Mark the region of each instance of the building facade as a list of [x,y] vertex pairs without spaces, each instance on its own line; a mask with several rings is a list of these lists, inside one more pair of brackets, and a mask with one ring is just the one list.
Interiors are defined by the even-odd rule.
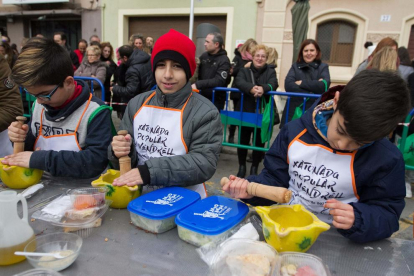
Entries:
[[52,38],[55,32],[61,31],[67,34],[68,39],[67,43],[75,50],[78,42],[82,37],[88,40],[91,35],[95,34],[101,37],[102,33],[101,29],[102,23],[102,13],[103,5],[97,0],[0,0],[0,32],[10,37],[11,43],[15,43],[19,47],[23,37],[29,38],[41,34],[46,37]]

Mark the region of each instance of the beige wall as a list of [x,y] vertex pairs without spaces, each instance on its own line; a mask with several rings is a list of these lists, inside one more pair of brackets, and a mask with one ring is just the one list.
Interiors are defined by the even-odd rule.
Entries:
[[[358,25],[353,59],[351,67],[330,67],[331,77],[334,83],[346,83],[353,75],[359,63],[363,61],[366,57],[367,53],[363,46],[366,41],[378,42],[384,37],[389,36],[395,39],[402,46],[407,46],[409,37],[410,26],[414,24],[414,0],[396,0],[392,1],[386,0],[365,1],[357,0],[315,0],[310,2],[311,8],[309,12],[309,24],[308,38],[315,38],[317,25],[327,20],[336,19],[348,20]],[[284,88],[283,82],[291,66],[292,54],[293,53],[292,44],[291,9],[295,3],[288,0],[263,0],[258,9],[258,21],[256,29],[256,38],[270,46],[276,45],[281,58],[278,74],[280,85],[280,91]],[[388,22],[380,22],[381,15],[390,15],[392,19]],[[280,42],[280,29],[283,29],[283,37],[282,42]],[[273,33],[269,33],[268,29],[273,29]],[[264,37],[271,34],[271,38]],[[282,25],[281,19],[285,19]],[[266,20],[266,17],[272,18]]]

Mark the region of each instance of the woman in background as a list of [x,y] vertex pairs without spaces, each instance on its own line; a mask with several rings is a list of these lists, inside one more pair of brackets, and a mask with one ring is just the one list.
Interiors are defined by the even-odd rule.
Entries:
[[[321,52],[319,46],[315,40],[311,39],[307,39],[301,45],[297,60],[291,67],[285,79],[285,91],[288,92],[323,94],[330,85],[330,79],[329,66],[321,61]],[[303,102],[303,97],[291,97],[289,109],[289,114],[286,114],[287,106],[287,101],[284,109],[282,118],[280,128],[284,126],[286,120],[286,116],[288,116],[288,122],[292,119],[296,108],[300,106]],[[316,101],[314,98],[309,98],[306,102],[305,111]]]
[[[232,64],[230,71],[230,75],[233,77],[233,81],[232,88],[235,88],[235,81],[238,74],[241,68],[249,68],[251,64],[252,58],[251,49],[257,45],[257,42],[252,38],[250,38],[243,44],[239,47],[235,49],[234,53],[235,55],[233,59]],[[241,98],[240,93],[234,92],[236,93],[230,93],[230,99],[233,100],[233,105],[236,111],[236,107],[240,99]],[[229,130],[229,134],[228,143],[234,143],[234,138],[236,127],[235,125],[230,125]]]
[[[235,87],[239,89],[244,94],[243,107],[243,112],[255,113],[256,111],[257,101],[261,101],[262,97],[265,97],[267,103],[269,99],[269,96],[264,96],[264,93],[277,90],[278,82],[276,77],[276,73],[273,66],[267,65],[268,52],[266,45],[257,45],[252,50],[252,62],[249,68],[241,68],[235,81]],[[238,177],[244,178],[246,174],[246,164],[247,150],[239,148],[237,149],[239,165]],[[264,152],[260,151],[253,151],[252,158],[252,165],[250,171],[250,175],[257,175],[259,163],[261,162],[264,156]],[[250,127],[241,127],[240,144],[249,145],[251,136],[254,132],[254,128]],[[263,147],[264,145],[261,140],[261,129],[257,127],[255,146],[258,147]],[[237,110],[241,110],[241,101],[239,101],[236,107]]]
[[[103,83],[105,82],[107,66],[105,62],[100,61],[101,51],[99,47],[95,45],[87,47],[86,52],[87,58],[83,60],[83,61],[79,67],[75,72],[74,75],[77,76],[91,77],[99,79]],[[101,99],[101,91],[100,86],[95,80],[94,85],[94,95]]]
[[105,92],[105,101],[108,102],[110,101],[110,91],[109,91],[111,79],[117,67],[117,64],[113,61],[114,55],[114,51],[112,45],[108,42],[105,42],[101,43],[101,50],[102,52],[100,60],[106,63],[107,68],[106,69],[106,76],[104,84]]

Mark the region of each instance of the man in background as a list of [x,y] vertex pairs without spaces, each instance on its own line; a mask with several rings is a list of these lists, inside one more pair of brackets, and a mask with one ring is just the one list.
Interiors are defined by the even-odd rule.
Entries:
[[[217,87],[226,87],[230,69],[230,62],[226,50],[223,49],[223,36],[219,33],[215,32],[207,35],[204,45],[206,50],[200,57],[199,73],[197,81],[192,86],[193,89],[198,89],[202,95],[211,100],[213,97],[212,88]],[[220,110],[223,109],[225,101],[226,93],[219,91],[215,93],[214,105]]]

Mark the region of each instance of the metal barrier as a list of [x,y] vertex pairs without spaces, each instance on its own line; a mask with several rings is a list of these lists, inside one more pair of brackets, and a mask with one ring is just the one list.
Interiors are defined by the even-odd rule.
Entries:
[[[221,145],[226,146],[261,151],[268,151],[270,147],[271,137],[268,137],[268,140],[264,148],[240,144],[240,138],[241,136],[240,127],[254,127],[253,138],[252,144],[255,145],[257,137],[256,132],[257,128],[261,128],[263,116],[260,112],[260,101],[256,101],[256,108],[255,113],[243,112],[244,94],[243,92],[236,88],[218,87],[213,88],[212,102],[214,103],[216,91],[222,91],[226,92],[225,108],[220,111],[221,115],[221,120],[224,126],[224,135],[225,139]],[[275,95],[288,97],[286,115],[289,111],[290,99],[292,97],[303,97],[304,101],[303,108],[303,114],[306,110],[306,102],[307,98],[318,98],[322,95],[316,94],[312,94],[288,92],[269,91],[263,95],[269,95],[271,100],[271,109],[270,116],[274,116],[274,97]],[[240,104],[240,111],[229,111],[228,108],[229,104],[228,103],[229,99],[228,94],[229,92],[236,93],[241,93]],[[227,125],[235,125],[239,127],[238,136],[238,143],[229,143],[227,137]],[[286,124],[288,121],[288,116],[286,116]],[[271,123],[269,129],[274,127]]]
[[[402,154],[404,154],[404,150],[406,142],[407,136],[408,136],[409,126],[412,118],[414,114],[414,107],[406,117],[405,121],[403,124],[403,130],[399,148]],[[414,170],[414,166],[405,164],[405,169],[408,170]]]
[[102,93],[101,94],[101,98],[105,103],[105,90],[104,86],[100,80],[96,78],[91,77],[75,76],[74,79],[77,80],[82,80],[89,81],[91,82],[90,89],[90,90],[93,95],[94,90],[94,86],[93,82],[95,81],[100,85]]

